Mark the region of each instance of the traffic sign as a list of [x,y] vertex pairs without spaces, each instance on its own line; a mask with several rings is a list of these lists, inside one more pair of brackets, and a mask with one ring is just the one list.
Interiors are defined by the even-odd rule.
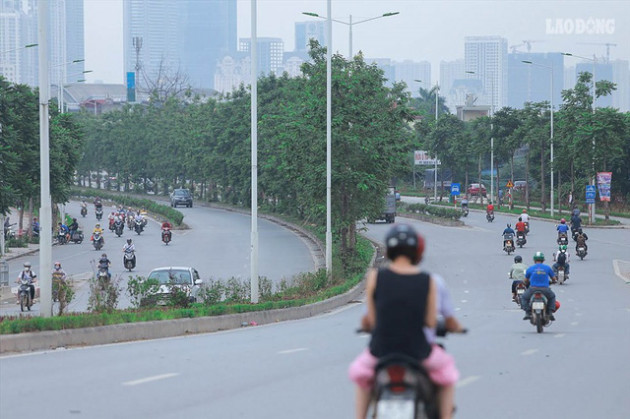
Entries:
[[456,195],[454,196],[460,195],[460,184],[458,183],[452,183],[451,186],[451,195]]
[[595,203],[596,195],[596,186],[594,185],[586,185],[586,191],[585,195],[587,205],[588,204],[593,204]]
[[509,180],[506,185],[507,188],[513,188],[514,186],[511,180]]

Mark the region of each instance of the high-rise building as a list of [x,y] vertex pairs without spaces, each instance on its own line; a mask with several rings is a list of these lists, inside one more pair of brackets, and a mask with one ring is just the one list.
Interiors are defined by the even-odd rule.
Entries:
[[406,83],[408,92],[411,92],[412,96],[418,96],[419,87],[430,91],[432,87],[431,70],[431,66],[430,62],[426,61],[417,62],[409,60],[405,60],[401,62],[393,62],[395,78],[395,81],[400,82],[402,81]]
[[159,77],[179,75],[181,81],[187,81],[192,87],[209,88],[214,86],[214,75],[221,58],[236,50],[236,0],[207,0],[203,1],[189,0],[168,1],[158,0],[124,0],[123,16],[124,68],[126,72],[135,72],[139,67],[136,83],[141,90],[147,83],[156,84]]
[[613,106],[622,112],[626,112],[630,111],[630,68],[628,60],[615,60],[611,62],[613,69],[613,82],[615,82],[617,90],[613,92]]
[[507,105],[507,87],[508,83],[507,58],[507,39],[497,36],[469,36],[465,38],[465,70],[468,78],[477,79],[481,80],[484,93],[481,99],[482,104],[492,104],[495,111]]
[[[271,73],[278,74],[283,67],[284,49],[284,43],[281,38],[259,37],[257,39],[257,73],[266,75]],[[251,46],[251,38],[241,38],[239,41],[239,51],[249,53]]]
[[307,21],[305,22],[295,22],[295,51],[308,51],[310,40],[314,39],[318,41],[320,45],[326,46],[326,40],[325,21]]
[[[551,76],[553,67],[553,103],[556,110],[562,103],[562,91],[564,87],[564,56],[560,53],[532,53],[517,52],[508,54],[508,97],[507,106],[519,109],[523,108],[525,102],[542,102],[551,100]],[[528,60],[534,64],[522,63]]]
[[39,4],[48,4],[49,16],[49,31],[48,42],[49,50],[50,82],[53,87],[52,93],[55,97],[55,86],[59,89],[64,83],[73,82],[82,77],[84,69],[84,39],[83,0],[60,0],[43,3],[33,0],[0,0],[0,47],[3,51],[11,49],[15,51],[5,54],[0,61],[0,72],[12,81],[33,86],[38,86],[38,59],[37,48],[24,48],[25,45],[37,43],[38,25],[37,13]]

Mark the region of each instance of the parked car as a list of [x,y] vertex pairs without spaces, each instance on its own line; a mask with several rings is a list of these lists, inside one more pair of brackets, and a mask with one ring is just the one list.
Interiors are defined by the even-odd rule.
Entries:
[[467,193],[470,195],[479,195],[481,190],[481,195],[485,197],[487,192],[484,184],[481,184],[481,189],[479,183],[473,183],[468,186]]
[[168,302],[168,298],[171,293],[172,287],[176,287],[184,291],[192,302],[197,302],[201,284],[204,283],[197,270],[192,267],[159,267],[151,271],[146,279],[155,279],[160,283],[158,292],[151,295],[147,298],[162,306]]
[[527,182],[525,181],[515,181],[514,184],[514,189],[516,190],[520,190],[524,191],[525,190],[527,186]]
[[193,207],[193,200],[192,195],[188,189],[175,189],[171,194],[171,207],[176,207],[179,205],[184,205],[187,207]]

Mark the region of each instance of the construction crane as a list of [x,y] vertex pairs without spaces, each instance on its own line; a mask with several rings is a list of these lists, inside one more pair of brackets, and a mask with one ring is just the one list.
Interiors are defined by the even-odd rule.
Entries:
[[616,46],[618,45],[614,43],[594,42],[582,42],[578,44],[589,45],[602,45],[606,46],[606,63],[610,63],[610,47],[612,46]]
[[512,53],[514,53],[518,52],[518,48],[526,45],[527,47],[527,53],[531,52],[531,44],[537,42],[545,42],[542,40],[523,40],[521,44],[510,46]]

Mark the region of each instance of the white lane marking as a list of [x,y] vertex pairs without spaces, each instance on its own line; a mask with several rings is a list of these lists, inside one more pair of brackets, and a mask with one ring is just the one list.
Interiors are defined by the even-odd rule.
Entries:
[[462,303],[467,303],[467,300],[461,300]]
[[468,385],[480,379],[482,377],[478,376],[470,376],[461,380],[456,384],[456,388],[460,388]]
[[288,354],[297,352],[304,351],[308,350],[308,348],[294,348],[296,349],[292,349],[280,351],[279,350],[278,354]]
[[168,374],[164,374],[143,378],[141,379],[124,382],[123,381],[122,385],[127,386],[133,386],[146,383],[160,380],[173,377],[179,375],[179,373],[166,373]]
[[580,323],[578,322],[574,322],[570,323],[572,326],[576,326]]
[[528,349],[520,354],[526,356],[531,355],[539,351],[537,350],[539,349]]
[[466,290],[463,292],[467,294],[470,292],[467,290]]
[[561,333],[554,336],[556,338],[560,338],[565,336],[565,334],[563,333]]
[[616,259],[612,261],[613,265],[613,266],[615,274],[620,278],[627,284],[630,284],[630,275],[628,275],[624,276],[621,271],[621,269],[619,265],[622,263],[626,264],[630,263],[630,262],[625,261]]

